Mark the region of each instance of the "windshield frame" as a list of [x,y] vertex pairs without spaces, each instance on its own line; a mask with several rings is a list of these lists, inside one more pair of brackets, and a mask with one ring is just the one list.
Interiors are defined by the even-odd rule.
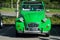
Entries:
[[24,5],[26,6],[27,5],[30,6],[28,5],[33,6],[37,6],[35,5],[40,6],[42,6],[42,8],[36,8],[36,11],[44,9],[43,5],[42,4],[23,4],[22,7],[22,10],[30,11],[29,10],[31,11],[30,8],[25,8],[27,9],[23,8]]
[[[42,8],[39,10],[43,10],[44,9],[44,5],[43,2],[35,1],[28,1],[26,2],[28,3],[23,3],[27,1],[24,1],[23,1],[21,7],[22,10],[25,11],[31,11],[28,6],[28,9],[27,6],[25,10],[23,7],[23,5],[31,5],[29,6],[34,5],[42,5]],[[37,8],[38,10],[40,9],[38,8]],[[31,4],[29,3],[32,2]]]

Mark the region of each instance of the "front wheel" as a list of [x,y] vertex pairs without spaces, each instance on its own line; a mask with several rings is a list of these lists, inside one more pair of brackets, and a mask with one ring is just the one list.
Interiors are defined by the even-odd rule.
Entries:
[[45,33],[43,34],[40,35],[44,37],[49,37],[49,33]]
[[19,34],[16,29],[16,37],[20,36],[19,35]]
[[48,37],[49,37],[49,33],[47,33],[43,36]]
[[16,29],[16,37],[22,36],[24,34],[22,33],[18,33]]

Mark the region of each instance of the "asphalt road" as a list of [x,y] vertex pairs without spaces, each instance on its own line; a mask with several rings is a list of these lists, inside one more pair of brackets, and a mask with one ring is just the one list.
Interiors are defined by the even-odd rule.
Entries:
[[0,11],[1,15],[6,16],[16,16],[16,12],[1,12]]
[[15,30],[14,26],[12,26],[8,25],[10,26],[5,26],[1,29],[0,30],[0,40],[60,40],[60,27],[56,25],[56,26],[53,27],[50,33],[50,37],[44,37],[40,35],[41,36],[37,35],[25,35],[17,37],[16,36]]
[[[16,16],[16,12],[0,12],[3,16],[13,16],[11,17]],[[51,17],[55,14],[57,14],[55,13],[47,13],[45,14],[49,17]],[[59,16],[60,14],[57,13]]]

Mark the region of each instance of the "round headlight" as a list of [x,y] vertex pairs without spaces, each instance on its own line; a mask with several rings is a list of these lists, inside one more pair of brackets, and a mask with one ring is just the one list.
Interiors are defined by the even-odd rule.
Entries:
[[47,18],[45,18],[44,17],[43,22],[46,22]]
[[20,20],[22,23],[24,19],[22,18],[24,17],[20,17]]

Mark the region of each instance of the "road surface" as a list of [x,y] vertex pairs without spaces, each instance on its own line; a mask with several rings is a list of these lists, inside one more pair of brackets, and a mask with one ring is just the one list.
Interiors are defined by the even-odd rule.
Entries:
[[[16,16],[17,15],[16,12],[0,12],[3,16]],[[57,14],[59,13],[47,13],[45,14],[49,17],[51,17],[55,14]],[[60,14],[59,14],[59,15],[60,15]]]
[[41,36],[35,35],[25,35],[18,37],[16,37],[15,29],[14,26],[5,26],[1,29],[0,30],[0,40],[60,40],[60,27],[56,27],[52,28],[50,35],[50,37],[44,37],[40,35]]

